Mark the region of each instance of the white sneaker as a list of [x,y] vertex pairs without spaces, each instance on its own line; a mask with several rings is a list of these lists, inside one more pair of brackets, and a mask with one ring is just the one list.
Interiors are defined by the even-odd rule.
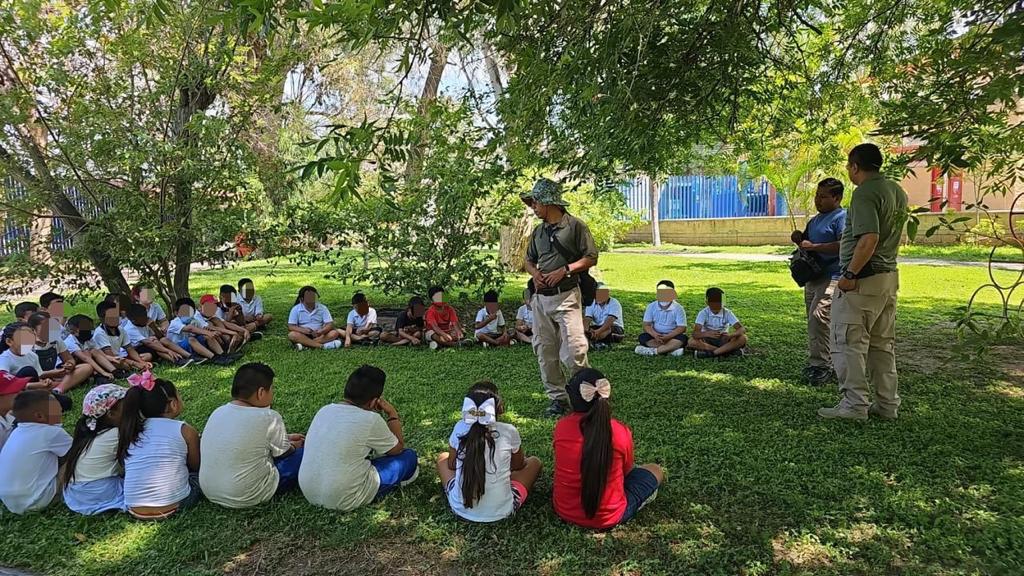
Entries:
[[482,345],[484,349],[489,348],[489,344],[487,342],[483,342]]
[[295,348],[297,351],[301,351],[304,350],[304,346],[303,345],[299,343],[295,343]]
[[683,357],[686,352],[685,348],[680,348],[670,353],[671,356],[678,357]]
[[330,350],[338,349],[342,347],[342,342],[339,340],[334,340],[323,345],[323,349]]
[[429,348],[432,350],[437,350],[439,345],[438,344],[437,342],[432,340],[429,344]]
[[510,339],[509,344],[510,346],[514,346],[517,344],[517,340],[514,338],[512,339]]
[[656,349],[640,345],[635,348],[634,352],[639,355],[646,356],[655,356],[658,354]]

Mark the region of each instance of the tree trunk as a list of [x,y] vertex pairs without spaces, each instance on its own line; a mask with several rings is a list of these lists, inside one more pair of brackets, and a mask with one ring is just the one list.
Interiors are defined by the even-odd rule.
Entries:
[[661,184],[647,176],[646,178],[649,184],[650,196],[650,216],[652,235],[652,242],[655,247],[661,246],[660,221],[660,216],[659,212],[661,191]]
[[509,225],[501,226],[500,233],[499,252],[501,265],[504,270],[511,272],[520,272],[525,271],[525,256],[533,226],[533,212],[528,208],[524,207],[523,213]]
[[485,63],[485,67],[494,96],[495,100],[499,99],[502,96],[504,89],[500,66],[494,54],[493,48],[488,42],[484,41],[482,48]]
[[[430,67],[418,103],[418,112],[421,117],[425,115],[431,104],[436,100],[441,79],[447,62],[448,48],[440,44],[434,44],[430,58]],[[406,166],[405,177],[408,184],[417,181],[422,167],[424,148],[426,144],[426,134],[421,134],[417,139],[415,145],[411,147]]]

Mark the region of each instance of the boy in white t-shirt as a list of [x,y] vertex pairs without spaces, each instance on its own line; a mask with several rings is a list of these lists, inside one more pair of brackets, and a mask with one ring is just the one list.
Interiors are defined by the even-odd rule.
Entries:
[[378,368],[364,364],[353,372],[346,383],[343,401],[322,407],[313,419],[306,437],[298,481],[303,494],[310,503],[330,509],[349,511],[368,504],[415,480],[418,473],[417,454],[405,447],[401,419],[395,407],[382,398],[386,375]]
[[[96,308],[101,325],[94,332],[92,341],[96,349],[95,355],[110,362],[115,368],[114,377],[127,377],[129,368],[143,371],[152,369],[152,354],[140,355],[130,343],[126,330],[121,327],[121,315],[117,304],[107,301],[103,301],[98,304]],[[126,309],[123,314],[128,314]]]
[[696,358],[714,358],[742,352],[747,343],[746,329],[738,320],[731,310],[723,307],[723,291],[715,286],[706,290],[706,298],[707,306],[698,314],[695,324],[693,336],[688,344],[689,348],[693,349]]
[[303,454],[304,434],[287,434],[284,422],[280,414],[271,408],[274,398],[273,381],[275,373],[268,365],[260,363],[249,363],[240,367],[235,374],[231,392],[233,400],[215,410],[208,420],[201,438],[201,457],[207,462],[217,462],[215,466],[206,465],[200,468],[199,481],[204,495],[212,502],[230,508],[246,508],[267,502],[276,494],[280,494],[296,488]]
[[624,337],[624,326],[622,306],[617,299],[611,297],[609,287],[602,282],[598,282],[596,289],[595,300],[584,312],[586,332],[591,348],[595,350],[604,350],[614,344],[622,341]]
[[238,287],[239,297],[236,302],[241,308],[246,322],[251,323],[255,325],[254,331],[261,331],[270,324],[273,318],[271,314],[265,313],[262,298],[256,294],[253,281],[248,278],[243,278],[238,281]]
[[0,451],[0,499],[8,510],[16,514],[43,510],[58,498],[57,478],[60,459],[66,455],[72,444],[72,438],[61,426],[61,409],[56,399],[46,390],[26,390],[15,398],[12,411],[17,421],[17,426],[10,434]]
[[516,340],[526,343],[532,343],[533,331],[533,315],[530,300],[529,290],[524,290],[523,300],[523,304],[517,311],[515,321]]
[[93,368],[88,364],[77,364],[60,335],[62,328],[59,322],[51,318],[49,314],[41,311],[31,316],[29,320],[29,325],[35,332],[36,340],[33,350],[38,358],[41,369],[40,378],[51,379],[57,383],[54,389],[60,392],[66,392],[82,384],[91,378],[94,372]]
[[356,292],[351,298],[352,310],[347,314],[346,326],[344,334],[344,347],[349,348],[354,344],[376,344],[380,341],[381,331],[377,324],[377,311],[371,307],[364,293]]
[[195,364],[202,364],[209,361],[217,365],[230,365],[234,360],[224,354],[224,349],[219,341],[217,332],[211,330],[201,315],[195,312],[195,303],[191,298],[185,297],[177,300],[175,304],[175,316],[169,324],[166,337],[185,352],[197,357]]
[[682,356],[685,351],[687,323],[685,309],[676,301],[677,295],[673,281],[663,280],[657,284],[657,300],[647,306],[643,319],[644,325],[644,331],[639,337],[639,345],[635,348],[635,353],[648,356],[665,355]]
[[94,381],[96,385],[108,384],[114,381],[113,373],[115,368],[111,362],[98,352],[92,339],[94,334],[95,325],[93,319],[80,313],[69,318],[65,326],[65,331],[67,335],[64,339],[64,343],[68,351],[79,363],[91,366],[94,373]]
[[506,323],[498,302],[498,292],[489,289],[484,295],[484,307],[478,311],[475,320],[475,336],[477,340],[483,343],[484,347],[491,346],[501,347],[515,343],[506,331]]
[[140,304],[131,304],[128,310],[129,323],[125,328],[130,344],[141,354],[150,354],[173,364],[178,367],[186,367],[194,362],[188,355],[183,354],[164,345],[157,336],[145,307]]

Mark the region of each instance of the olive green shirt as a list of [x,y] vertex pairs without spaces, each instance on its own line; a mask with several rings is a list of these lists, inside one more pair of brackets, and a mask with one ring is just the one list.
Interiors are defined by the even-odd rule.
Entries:
[[894,272],[897,268],[897,258],[904,225],[907,219],[907,208],[908,202],[906,193],[899,184],[880,175],[870,177],[859,185],[853,193],[847,215],[845,227],[841,238],[840,253],[841,268],[845,270],[853,257],[857,241],[864,234],[877,233],[879,236],[877,246],[867,266],[875,273]]
[[[588,257],[596,263],[598,256],[598,251],[592,235],[585,223],[579,219],[566,212],[558,223],[554,224],[541,223],[533,231],[526,255],[527,261],[533,264],[543,273],[550,272],[566,266],[584,257]],[[557,239],[564,251],[575,258],[569,259],[565,258],[554,246],[552,241],[553,237]]]

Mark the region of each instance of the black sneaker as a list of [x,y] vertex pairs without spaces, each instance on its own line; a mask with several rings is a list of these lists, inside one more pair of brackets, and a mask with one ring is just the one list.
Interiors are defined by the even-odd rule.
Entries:
[[243,353],[241,352],[237,352],[237,351],[233,353],[227,353],[223,355],[224,357],[228,358],[233,362],[238,360],[243,357]]
[[256,341],[260,340],[264,337],[263,333],[258,331],[255,331],[250,333],[250,341]]
[[227,355],[218,355],[210,359],[210,363],[219,366],[227,366],[232,364],[236,361]]
[[564,404],[557,400],[552,400],[548,408],[546,409],[545,414],[546,417],[552,417],[556,418],[564,415],[567,411]]
[[714,352],[702,350],[695,350],[695,358],[700,359],[706,359],[715,358],[716,356]]
[[176,367],[183,368],[193,364],[194,360],[191,358],[184,358],[177,360],[173,363]]
[[109,378],[105,376],[99,375],[94,375],[94,382],[96,386],[107,384],[111,384],[115,382],[113,378]]
[[193,365],[199,366],[205,364],[210,361],[210,359],[205,357],[200,356],[196,358],[195,358],[193,362]]
[[116,369],[113,374],[115,380],[123,380],[127,378],[133,373],[129,371],[124,369]]
[[50,390],[51,394],[56,398],[63,412],[71,410],[73,404],[70,396],[66,395],[55,390]]

